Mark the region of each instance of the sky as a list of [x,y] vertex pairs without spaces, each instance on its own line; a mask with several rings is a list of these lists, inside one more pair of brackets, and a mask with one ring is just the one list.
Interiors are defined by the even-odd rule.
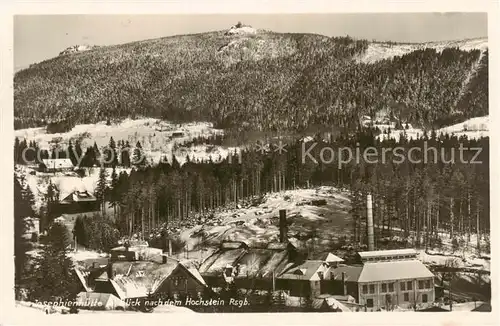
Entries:
[[315,33],[330,36],[343,36],[348,35],[355,38],[383,41],[408,42],[420,42],[452,40],[487,36],[487,13],[385,13],[341,14],[334,14],[272,14],[176,15],[19,15],[14,17],[14,66],[16,70],[56,56],[67,47],[78,44],[111,45],[181,34],[187,34],[228,29],[239,21],[255,28],[283,32]]

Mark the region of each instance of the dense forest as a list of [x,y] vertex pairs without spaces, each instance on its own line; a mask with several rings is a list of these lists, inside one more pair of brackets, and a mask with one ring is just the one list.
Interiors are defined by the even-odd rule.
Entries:
[[[434,245],[438,238],[438,232],[447,232],[451,238],[469,236],[479,231],[485,234],[489,234],[489,138],[482,138],[477,140],[445,135],[425,134],[417,139],[409,139],[403,134],[398,141],[391,139],[381,141],[376,139],[374,129],[366,129],[350,135],[342,134],[328,142],[319,140],[307,143],[298,142],[289,144],[286,152],[279,153],[275,152],[264,153],[251,149],[244,150],[239,158],[236,153],[217,164],[211,161],[197,162],[188,161],[181,166],[174,156],[170,162],[152,166],[136,164],[130,174],[102,168],[95,193],[98,198],[109,203],[113,209],[116,225],[122,236],[142,231],[144,235],[165,227],[188,225],[194,219],[209,218],[215,208],[234,204],[242,200],[261,197],[264,193],[322,185],[332,185],[350,190],[353,220],[352,231],[354,243],[365,243],[366,194],[371,193],[374,199],[374,220],[380,227],[378,237],[401,234],[410,239],[416,247]],[[324,148],[336,149],[347,148],[364,153],[365,149],[370,148],[378,153],[376,162],[362,156],[342,164],[348,158],[335,155],[330,159],[330,150],[325,154]],[[84,152],[95,161],[84,158],[81,162],[90,162],[89,166],[96,164],[105,154],[96,155],[97,147],[92,145]],[[130,162],[120,158],[107,166],[114,167],[119,165],[130,166]],[[402,159],[397,153],[408,153],[410,149],[418,149],[411,152],[412,161]],[[133,156],[142,155],[139,144],[133,151]],[[480,154],[475,150],[459,150],[461,146],[466,149],[481,148]],[[112,171],[110,183],[106,181],[108,171]],[[120,146],[128,146],[125,142],[118,141]]]
[[312,125],[324,125],[351,128],[358,126],[360,115],[371,115],[383,108],[390,108],[396,115],[415,125],[437,128],[488,113],[488,52],[481,54],[480,50],[462,51],[457,48],[446,48],[441,53],[433,49],[417,50],[404,55],[368,64],[357,60],[368,48],[369,42],[345,37],[328,37],[310,34],[282,34],[262,31],[254,35],[228,36],[221,32],[171,37],[99,48],[76,54],[60,56],[34,65],[16,73],[14,80],[15,129],[48,125],[48,132],[58,132],[70,129],[77,124],[142,116],[162,118],[171,121],[212,121],[219,128],[270,131],[277,130],[300,131]]

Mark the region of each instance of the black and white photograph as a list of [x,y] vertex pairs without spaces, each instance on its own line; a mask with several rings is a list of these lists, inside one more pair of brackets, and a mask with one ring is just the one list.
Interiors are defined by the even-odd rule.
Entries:
[[16,313],[41,319],[48,315],[118,315],[123,317],[150,314],[317,313],[343,313],[408,312],[479,313],[492,311],[491,243],[490,178],[489,51],[488,12],[337,12],[289,14],[114,14],[14,15],[13,20],[13,138],[13,163],[14,290]]

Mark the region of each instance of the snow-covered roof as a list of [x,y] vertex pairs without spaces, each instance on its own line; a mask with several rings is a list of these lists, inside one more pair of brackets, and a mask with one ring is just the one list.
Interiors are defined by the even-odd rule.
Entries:
[[331,278],[333,280],[338,280],[338,281],[342,280],[342,273],[344,273],[345,281],[350,282],[356,282],[358,281],[363,267],[361,266],[345,265],[343,266],[339,266],[335,268],[330,268]]
[[248,248],[244,243],[236,242],[225,242],[226,246],[221,246],[221,248],[205,260],[203,262],[200,267],[200,272],[204,275],[210,275],[221,274],[224,267],[231,266],[239,266],[239,273],[236,277],[245,277],[249,275],[265,278],[272,277],[273,273],[276,277],[284,270],[286,265],[289,261],[289,251],[296,248],[288,243],[271,243],[265,248]]
[[336,299],[332,297],[323,297],[325,298],[320,298],[314,299],[312,303],[312,307],[315,309],[321,309],[324,304],[328,305],[332,310],[337,311],[346,312],[350,312],[351,310],[342,303],[340,302]]
[[313,260],[317,260],[329,263],[337,262],[341,262],[345,261],[341,258],[337,256],[332,253],[328,252],[324,252],[317,255],[315,255]]
[[195,279],[202,284],[205,284],[201,275],[196,274],[175,260],[171,259],[164,263],[158,263],[149,261],[131,262],[116,262],[112,264],[113,277],[110,281],[117,293],[120,299],[146,297],[150,291],[154,293],[169,276],[178,268],[183,268]]
[[316,275],[323,263],[322,261],[307,260],[300,265],[293,268],[289,270],[278,278],[285,279],[293,279],[306,280],[310,280],[317,277]]
[[238,241],[223,241],[220,246],[221,249],[235,249],[244,248],[248,246],[243,242],[239,241]]
[[363,259],[373,258],[386,257],[408,256],[416,256],[418,252],[414,249],[396,249],[394,250],[384,250],[372,251],[358,252],[359,256]]
[[58,159],[43,159],[42,161],[44,165],[48,168],[73,168],[74,166],[71,160],[66,158],[60,158]]
[[420,260],[403,260],[399,261],[395,261],[377,262],[364,265],[358,280],[359,283],[369,282],[388,281],[406,279],[425,278],[429,278],[434,276],[426,266]]
[[76,190],[67,196],[61,201],[64,202],[74,202],[91,201],[95,201],[97,200],[95,196],[89,192],[87,191],[82,191]]
[[235,266],[237,261],[242,255],[246,253],[246,249],[242,248],[238,248],[240,249],[220,250],[218,251],[203,262],[200,267],[200,272],[203,274],[221,274],[223,270],[228,264],[231,266]]

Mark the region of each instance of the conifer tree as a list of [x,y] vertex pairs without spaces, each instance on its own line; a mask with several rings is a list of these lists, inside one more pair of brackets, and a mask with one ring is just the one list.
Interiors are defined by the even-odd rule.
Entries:
[[70,300],[74,301],[79,290],[72,260],[67,255],[71,241],[70,235],[68,230],[64,224],[56,222],[50,228],[47,235],[43,240],[44,245],[43,250],[40,256],[35,258],[30,270],[29,285],[29,293],[28,298],[33,301],[37,300],[42,301],[50,301],[54,302]]
[[124,144],[123,145],[120,154],[121,165],[124,167],[130,167],[130,145],[128,141]]
[[71,140],[70,139],[67,150],[68,152],[69,157],[68,157],[71,161],[74,167],[75,166],[77,165],[77,162],[75,150],[72,144]]
[[94,192],[96,199],[100,202],[101,208],[102,213],[105,214],[106,208],[105,210],[106,193],[108,188],[107,185],[107,173],[105,168],[101,167],[99,171],[99,174],[97,184]]
[[26,279],[26,265],[28,258],[26,253],[30,246],[27,239],[25,237],[26,232],[29,230],[30,225],[26,218],[34,215],[28,202],[23,196],[22,192],[22,188],[18,180],[14,176],[14,248],[15,270],[15,290],[17,299],[22,299],[22,290],[25,286]]
[[132,160],[134,165],[138,167],[141,167],[145,165],[145,160],[140,141],[137,141],[136,145],[133,152]]

